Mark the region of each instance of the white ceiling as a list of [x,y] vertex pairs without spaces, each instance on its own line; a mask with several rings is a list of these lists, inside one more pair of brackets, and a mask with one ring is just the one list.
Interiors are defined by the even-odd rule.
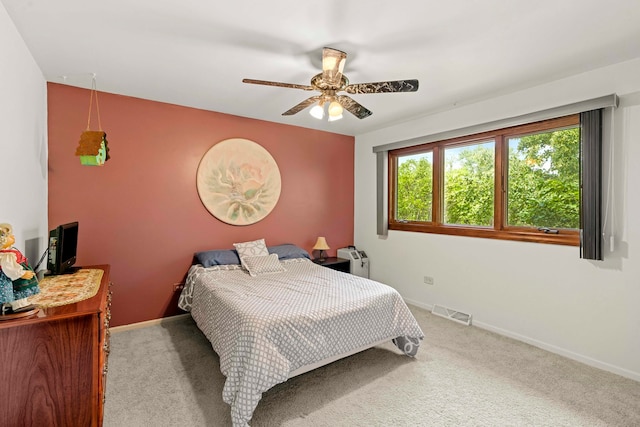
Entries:
[[[249,1],[234,0],[1,0],[48,81],[90,88],[91,74],[95,72],[98,90],[343,134],[358,135],[399,122],[612,64],[640,57],[640,0],[450,0],[363,1],[327,0],[321,3],[296,0]],[[374,113],[371,117],[360,120],[346,112],[343,120],[329,123],[311,118],[307,109],[293,116],[281,116],[283,112],[315,93],[294,89],[244,84],[241,79],[250,78],[308,85],[311,77],[321,71],[321,50],[324,45],[346,51],[348,55],[344,73],[352,83],[418,78],[421,87],[414,93],[368,94],[351,96]]]

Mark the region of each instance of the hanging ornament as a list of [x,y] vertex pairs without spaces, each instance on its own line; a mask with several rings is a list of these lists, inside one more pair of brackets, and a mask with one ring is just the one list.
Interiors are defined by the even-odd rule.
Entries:
[[[92,87],[90,93],[90,98],[88,118],[86,131],[82,132],[79,143],[75,155],[80,157],[81,165],[98,166],[102,166],[106,161],[110,159],[109,150],[106,134],[102,129],[99,110],[98,95],[96,88],[96,77],[94,73],[92,80]],[[98,123],[99,130],[95,131],[90,130],[91,116],[94,94],[95,100]]]

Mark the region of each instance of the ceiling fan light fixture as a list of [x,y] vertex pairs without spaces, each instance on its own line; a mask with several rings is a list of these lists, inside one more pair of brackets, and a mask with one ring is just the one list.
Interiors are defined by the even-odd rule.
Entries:
[[325,46],[322,51],[322,72],[312,77],[309,85],[304,85],[261,80],[243,79],[244,83],[299,89],[307,91],[317,91],[321,94],[309,97],[281,114],[288,117],[312,106],[310,113],[312,117],[322,121],[328,112],[328,120],[333,121],[341,119],[344,108],[360,120],[371,116],[372,112],[347,95],[336,95],[343,91],[349,94],[396,93],[407,92],[414,92],[418,90],[419,84],[418,79],[387,81],[381,81],[365,83],[352,84],[347,77],[343,75],[347,54],[342,51]]
[[342,116],[343,110],[343,106],[342,108],[341,104],[334,100],[329,104],[328,111],[330,117],[338,116]]
[[324,107],[322,103],[319,103],[312,107],[309,112],[311,116],[315,118],[320,120],[323,119],[324,115]]

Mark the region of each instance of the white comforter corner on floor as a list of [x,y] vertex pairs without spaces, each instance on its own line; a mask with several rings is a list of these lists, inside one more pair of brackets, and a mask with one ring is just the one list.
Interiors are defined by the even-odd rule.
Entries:
[[263,393],[277,384],[286,381],[290,373],[301,367],[388,339],[394,339],[394,343],[406,354],[414,356],[424,335],[417,322],[396,290],[378,282],[319,266],[305,258],[282,261],[286,271],[278,273],[252,277],[238,266],[218,266],[205,268],[198,264],[191,267],[179,303],[180,308],[190,312],[220,358],[221,371],[226,377],[222,400],[231,405],[231,413],[234,427],[246,427]]

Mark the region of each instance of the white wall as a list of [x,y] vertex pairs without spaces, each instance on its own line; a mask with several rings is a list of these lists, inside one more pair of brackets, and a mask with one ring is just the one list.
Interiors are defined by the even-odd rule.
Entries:
[[[640,58],[478,103],[421,118],[356,137],[355,182],[355,245],[366,250],[371,260],[371,277],[395,287],[408,302],[427,308],[439,304],[473,314],[474,324],[640,381],[640,78]],[[605,129],[605,187],[609,186],[609,158],[613,149],[613,190],[604,194],[609,203],[606,232],[615,236],[615,248],[612,253],[606,246],[603,262],[580,260],[577,247],[396,231],[390,231],[387,239],[376,236],[376,165],[372,147],[383,144],[527,113],[613,93],[620,95],[621,105],[614,113],[613,137],[611,128]],[[434,276],[435,286],[423,285],[424,275]],[[424,345],[430,345],[428,335]]]
[[[0,221],[12,224],[16,238],[15,246],[27,255],[32,265],[39,260],[31,258],[38,257],[45,250],[48,233],[47,214],[47,148],[46,81],[1,2],[0,5],[0,168],[2,177],[0,195]],[[34,239],[36,244],[32,251],[25,251],[25,242]]]

